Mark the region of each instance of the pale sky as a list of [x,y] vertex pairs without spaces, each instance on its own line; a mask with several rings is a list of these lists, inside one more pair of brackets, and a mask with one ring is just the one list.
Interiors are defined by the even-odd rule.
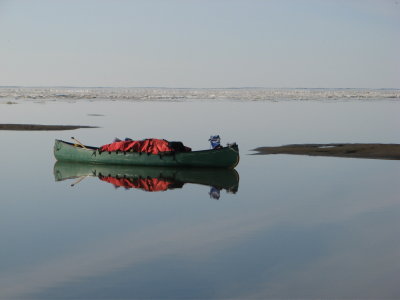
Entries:
[[290,1],[280,0],[119,0],[26,0],[0,1],[0,86],[20,85],[27,86],[118,86],[141,87],[251,87],[400,88],[400,0],[294,0]]

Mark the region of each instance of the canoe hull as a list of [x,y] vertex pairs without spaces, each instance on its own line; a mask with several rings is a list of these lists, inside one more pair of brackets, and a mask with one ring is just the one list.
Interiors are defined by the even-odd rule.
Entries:
[[239,163],[239,151],[237,144],[217,150],[209,150],[186,152],[164,155],[158,155],[145,153],[131,152],[99,152],[98,148],[86,146],[86,149],[61,140],[56,140],[54,147],[54,155],[58,161],[80,162],[84,163],[99,164],[129,165],[167,167],[197,167],[220,168],[233,168]]

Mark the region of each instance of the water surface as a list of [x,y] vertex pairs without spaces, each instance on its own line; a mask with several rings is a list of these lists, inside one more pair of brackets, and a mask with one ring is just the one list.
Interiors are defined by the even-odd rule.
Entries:
[[[92,125],[101,128],[54,132],[0,132],[2,142],[0,236],[3,245],[0,254],[0,299],[189,299],[344,298],[400,298],[398,279],[400,274],[398,229],[400,225],[400,166],[397,161],[312,157],[283,155],[253,156],[249,150],[257,147],[299,143],[363,142],[398,143],[400,103],[390,100],[368,101],[271,101],[189,100],[172,102],[120,101],[67,100],[63,101],[20,101],[15,105],[0,104],[1,123]],[[55,160],[51,153],[55,137],[67,140],[72,136],[89,145],[108,144],[114,137],[139,139],[149,137],[179,140],[196,149],[208,148],[208,137],[212,134],[221,134],[223,143],[238,141],[242,159],[236,170],[240,177],[236,193],[228,193],[222,188],[218,201],[210,196],[211,186],[187,182],[182,187],[158,192],[147,192],[142,189],[117,187],[94,176],[88,176],[72,187],[77,178],[58,181],[54,174]]]

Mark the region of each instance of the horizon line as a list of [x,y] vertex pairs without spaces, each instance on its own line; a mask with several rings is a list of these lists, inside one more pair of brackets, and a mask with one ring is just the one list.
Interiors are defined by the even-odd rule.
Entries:
[[248,86],[226,87],[177,87],[155,86],[84,86],[62,85],[0,85],[0,88],[87,88],[91,89],[98,88],[112,88],[119,89],[117,88],[148,89],[154,88],[161,89],[205,89],[203,90],[212,89],[216,90],[233,89],[294,89],[292,90],[299,89],[349,89],[372,90],[400,90],[400,87],[397,88],[391,87],[368,88],[364,87],[275,87],[253,86]]

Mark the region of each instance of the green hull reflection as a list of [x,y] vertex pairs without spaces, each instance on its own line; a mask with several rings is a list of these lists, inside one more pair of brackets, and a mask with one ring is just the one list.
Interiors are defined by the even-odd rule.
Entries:
[[68,179],[82,179],[88,176],[97,177],[103,181],[106,181],[115,185],[127,188],[137,188],[148,191],[157,191],[171,189],[180,188],[186,183],[196,184],[209,186],[218,190],[224,189],[230,193],[235,193],[238,191],[239,179],[239,175],[235,169],[224,169],[216,168],[212,169],[204,168],[187,168],[155,167],[132,166],[112,165],[99,165],[63,162],[57,161],[54,166],[54,174],[56,182]]

